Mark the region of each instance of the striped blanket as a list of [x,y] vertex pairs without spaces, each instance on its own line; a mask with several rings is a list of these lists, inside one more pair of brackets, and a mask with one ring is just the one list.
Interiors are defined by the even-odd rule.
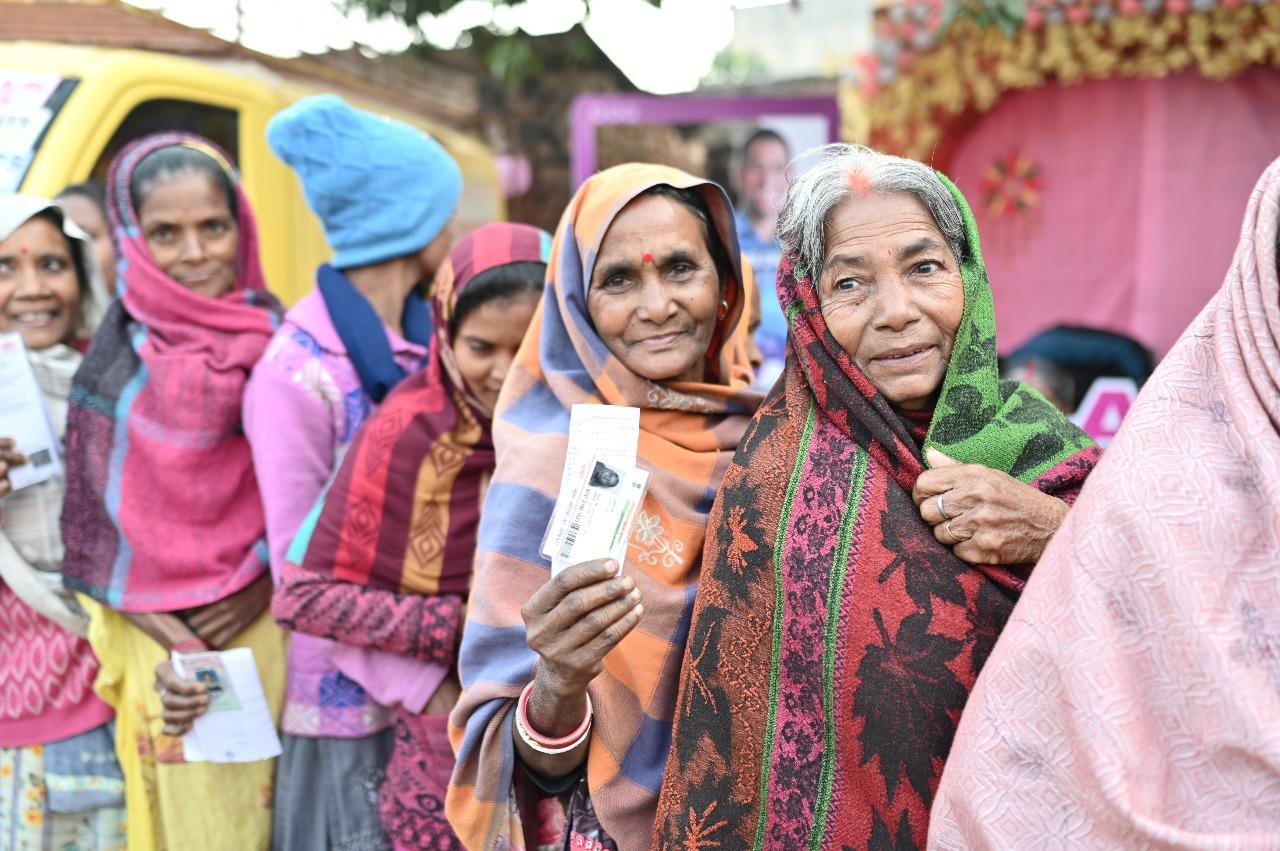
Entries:
[[[470,848],[524,847],[522,814],[515,802],[518,770],[511,729],[515,699],[532,677],[536,656],[527,644],[520,608],[549,578],[549,563],[537,552],[556,498],[565,455],[570,409],[574,403],[601,403],[641,407],[638,463],[650,471],[649,487],[629,547],[623,570],[635,579],[644,599],[644,616],[636,629],[605,658],[605,670],[589,687],[597,718],[587,761],[587,777],[600,822],[622,849],[647,848],[670,736],[677,678],[698,580],[707,511],[758,398],[746,390],[750,380],[745,348],[747,315],[729,203],[719,187],[665,166],[627,165],[601,172],[585,182],[567,208],[553,243],[548,288],[501,395],[494,424],[498,466],[483,509],[470,612],[459,656],[464,693],[451,721],[458,763],[447,800],[448,817],[461,838]],[[586,283],[610,221],[638,193],[658,184],[695,188],[705,200],[735,270],[727,291],[728,310],[714,340],[706,383],[655,384],[627,370],[609,351],[593,327],[586,308]]]

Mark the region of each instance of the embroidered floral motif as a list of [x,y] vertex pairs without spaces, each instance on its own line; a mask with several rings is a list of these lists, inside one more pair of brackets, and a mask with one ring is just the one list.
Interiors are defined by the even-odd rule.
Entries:
[[633,536],[635,540],[629,546],[638,551],[637,560],[642,564],[672,568],[686,563],[682,554],[686,546],[683,541],[669,539],[658,515],[650,515],[641,510],[638,515]]
[[665,410],[689,411],[696,410],[706,410],[708,401],[700,397],[691,396],[656,384],[651,384],[646,397],[650,407]]
[[305,360],[293,377],[294,381],[304,390],[315,398],[329,407],[342,406],[343,402],[343,394],[334,378],[319,358],[312,357]]
[[659,519],[654,515],[650,515],[640,511],[636,521],[635,537],[643,546],[651,546],[663,534],[664,530]]

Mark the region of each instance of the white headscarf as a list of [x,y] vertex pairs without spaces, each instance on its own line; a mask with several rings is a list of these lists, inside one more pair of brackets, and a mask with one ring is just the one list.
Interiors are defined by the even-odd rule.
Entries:
[[6,239],[33,217],[47,210],[52,211],[61,223],[61,229],[68,238],[71,249],[76,256],[78,270],[83,270],[80,286],[81,297],[78,336],[86,339],[91,337],[103,318],[111,298],[98,265],[91,238],[68,217],[57,202],[25,194],[0,194],[0,240]]

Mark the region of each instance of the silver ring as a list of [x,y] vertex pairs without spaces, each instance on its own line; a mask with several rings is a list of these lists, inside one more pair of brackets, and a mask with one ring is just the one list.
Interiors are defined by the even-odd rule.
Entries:
[[168,693],[168,689],[162,686],[159,690],[158,695],[162,703],[163,703]]
[[944,494],[940,492],[937,496],[937,507],[940,514],[945,520],[949,520],[953,518],[945,511],[944,502]]

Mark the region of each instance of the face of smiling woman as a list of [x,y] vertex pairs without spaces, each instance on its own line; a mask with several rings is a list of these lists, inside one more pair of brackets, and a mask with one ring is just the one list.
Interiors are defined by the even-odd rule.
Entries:
[[59,228],[45,217],[31,218],[0,243],[0,331],[21,333],[26,348],[35,350],[70,341],[74,335],[80,300],[79,283],[67,239]]
[[704,378],[707,350],[717,322],[717,310],[722,297],[720,280],[700,222],[685,205],[661,195],[644,195],[629,203],[611,222],[595,262],[587,298],[588,312],[603,343],[630,371],[653,381],[699,381]]
[[158,182],[149,190],[138,211],[140,228],[156,265],[173,279],[191,291],[215,299],[235,288],[239,245],[238,228],[226,196],[209,176],[195,171],[185,171]]
[[963,314],[963,284],[958,264],[927,208],[913,196],[899,193],[851,196],[833,210],[828,220],[825,256],[819,286],[822,313],[833,336],[892,406],[905,410],[926,410],[932,407],[948,366],[956,332]]

